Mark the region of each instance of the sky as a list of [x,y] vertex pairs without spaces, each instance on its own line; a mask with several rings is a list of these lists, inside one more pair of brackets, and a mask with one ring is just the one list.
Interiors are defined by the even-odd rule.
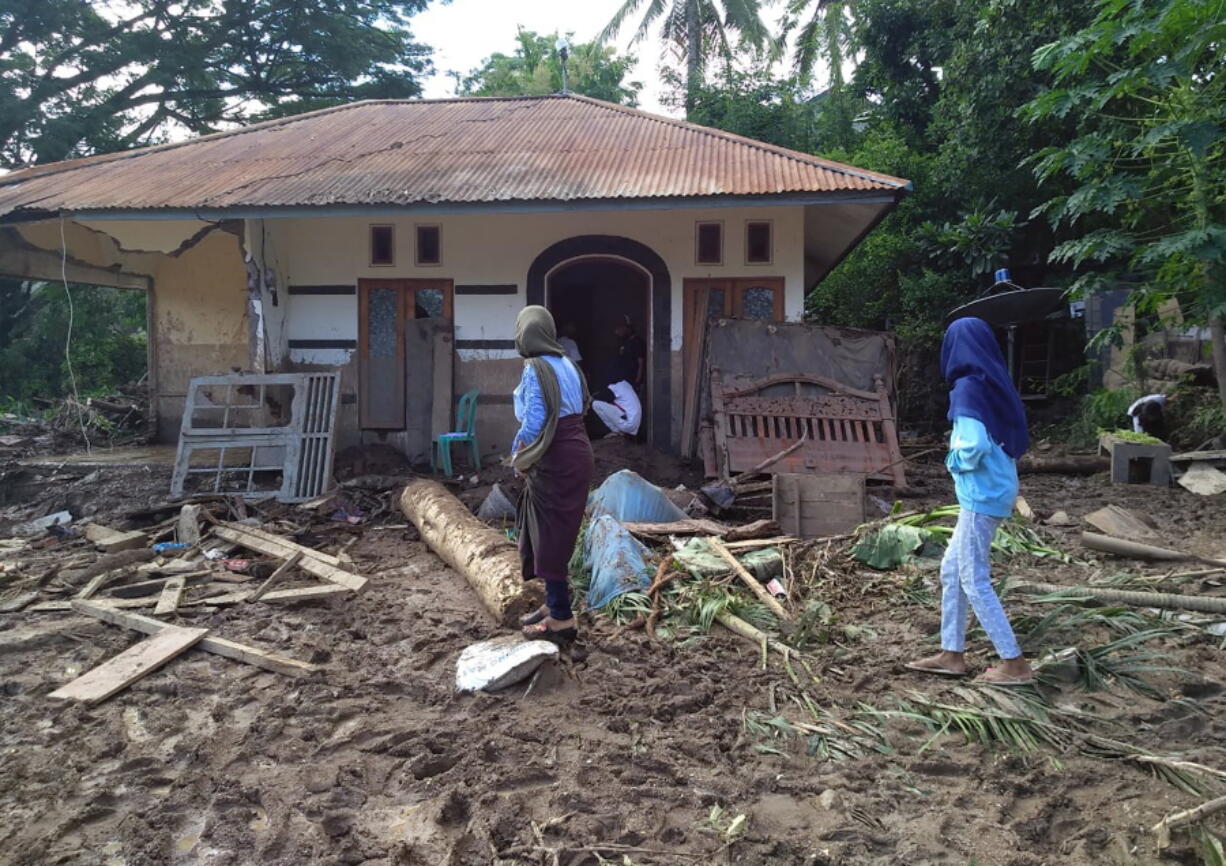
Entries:
[[[513,53],[517,26],[543,34],[572,33],[574,42],[587,42],[595,38],[626,0],[453,0],[449,5],[437,1],[411,19],[411,28],[416,38],[434,49],[435,75],[425,81],[425,97],[440,98],[454,95],[455,85],[448,71],[467,73],[479,65],[494,52]],[[638,55],[638,64],[629,79],[644,84],[639,97],[640,107],[651,112],[674,115],[678,112],[661,105],[661,87],[657,71],[662,52],[655,32],[629,50],[629,43],[639,19],[634,17],[611,44],[620,52]]]

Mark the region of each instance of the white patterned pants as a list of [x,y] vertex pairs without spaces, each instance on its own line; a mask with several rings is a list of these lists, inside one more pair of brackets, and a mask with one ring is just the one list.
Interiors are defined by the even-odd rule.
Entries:
[[990,546],[1001,519],[969,511],[963,508],[941,565],[942,597],[942,614],[941,637],[943,651],[964,652],[968,617],[968,604],[1002,659],[1015,659],[1022,654],[1002,605],[991,583],[990,568]]

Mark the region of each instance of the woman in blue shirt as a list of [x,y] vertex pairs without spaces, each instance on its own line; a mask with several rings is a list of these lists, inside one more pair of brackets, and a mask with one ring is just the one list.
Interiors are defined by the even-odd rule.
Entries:
[[953,425],[946,465],[953,478],[961,513],[941,566],[942,594],[941,653],[906,665],[912,670],[955,676],[968,674],[964,653],[968,603],[1003,661],[982,674],[977,681],[1002,685],[1018,685],[1032,682],[1033,676],[990,579],[990,551],[992,539],[1001,521],[1011,515],[1018,491],[1016,461],[1028,449],[1029,439],[1024,408],[1005,366],[999,346],[989,324],[975,317],[956,320],[945,333],[941,356],[942,374],[951,387],[949,416]]
[[516,348],[525,360],[521,380],[513,395],[515,415],[521,426],[513,441],[510,464],[525,480],[517,517],[523,579],[542,578],[546,588],[546,605],[522,619],[525,637],[568,645],[578,636],[569,590],[569,565],[585,509],[594,467],[593,454],[583,421],[590,400],[585,379],[557,339],[553,316],[542,306],[525,307],[516,322]]

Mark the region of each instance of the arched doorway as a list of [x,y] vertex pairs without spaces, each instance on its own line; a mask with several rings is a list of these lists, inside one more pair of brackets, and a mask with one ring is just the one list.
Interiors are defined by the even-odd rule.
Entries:
[[625,376],[619,363],[620,340],[614,328],[628,319],[640,337],[648,332],[650,276],[640,268],[624,260],[608,257],[591,257],[571,260],[558,266],[547,277],[546,305],[553,314],[560,330],[564,332],[570,325],[583,356],[583,368],[592,389],[596,391]]
[[[599,322],[595,316],[576,307],[584,296],[584,285],[588,285],[589,305],[594,292],[609,310],[624,309],[621,315],[629,314],[639,334],[647,344],[647,390],[644,401],[644,416],[648,439],[657,449],[671,449],[671,278],[663,259],[645,244],[623,237],[603,235],[585,235],[559,241],[542,252],[529,267],[526,286],[528,303],[549,306],[558,315],[573,315],[585,321],[595,321],[588,327],[593,335],[603,340],[605,332],[611,336],[616,319]],[[597,342],[594,359],[598,361],[600,348]]]

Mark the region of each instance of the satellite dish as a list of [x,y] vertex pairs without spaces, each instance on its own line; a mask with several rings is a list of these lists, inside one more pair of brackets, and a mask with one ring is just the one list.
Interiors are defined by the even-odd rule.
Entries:
[[1043,319],[1063,306],[1065,289],[1046,287],[1024,289],[1017,286],[1009,290],[987,295],[956,308],[947,315],[946,324],[960,318],[977,317],[996,327],[1004,327]]

